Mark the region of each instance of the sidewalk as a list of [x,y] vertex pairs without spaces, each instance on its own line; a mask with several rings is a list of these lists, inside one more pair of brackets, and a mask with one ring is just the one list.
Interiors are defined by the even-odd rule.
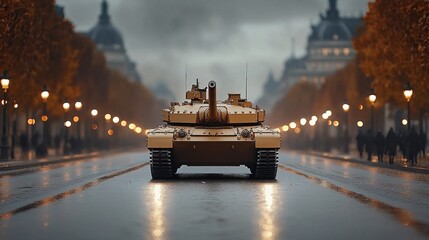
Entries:
[[351,162],[365,165],[369,166],[385,168],[405,171],[417,173],[429,174],[429,158],[427,154],[424,158],[420,156],[417,160],[417,165],[409,165],[406,159],[399,154],[396,155],[393,165],[388,163],[388,157],[386,154],[382,163],[379,163],[376,156],[373,155],[371,161],[366,161],[366,153],[360,160],[358,153],[345,154],[338,152],[333,151],[329,153],[325,152],[310,151],[300,152],[305,154],[337,160]]
[[133,151],[133,149],[125,148],[117,148],[119,149],[97,151],[77,154],[65,155],[52,155],[47,157],[41,158],[35,158],[30,152],[29,156],[20,156],[23,157],[19,160],[9,160],[4,162],[0,161],[0,173],[3,172],[8,171],[28,168],[41,166],[53,164],[62,163],[72,161],[81,160],[108,155],[114,153],[128,151]]

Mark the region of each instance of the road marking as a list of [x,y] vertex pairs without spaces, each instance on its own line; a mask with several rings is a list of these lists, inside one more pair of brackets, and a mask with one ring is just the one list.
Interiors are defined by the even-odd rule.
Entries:
[[364,204],[382,211],[392,216],[397,220],[404,225],[415,229],[426,237],[429,237],[429,224],[425,223],[414,218],[412,214],[405,210],[388,204],[375,199],[370,198],[364,195],[347,189],[336,185],[332,183],[317,177],[308,175],[302,172],[298,171],[283,164],[278,164],[279,168],[283,170],[306,178],[312,182],[316,184],[337,192],[354,199]]
[[0,215],[0,219],[6,219],[11,217],[16,214],[40,207],[65,198],[71,195],[82,192],[105,181],[118,176],[140,169],[149,164],[149,161],[141,164],[135,165],[131,167],[124,170],[117,171],[113,173],[100,177],[92,181],[78,187],[58,194],[44,199],[40,200],[34,202],[15,209],[8,212],[2,213]]

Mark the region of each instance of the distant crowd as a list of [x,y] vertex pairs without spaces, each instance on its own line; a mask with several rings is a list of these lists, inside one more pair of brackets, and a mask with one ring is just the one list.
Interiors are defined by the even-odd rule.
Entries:
[[356,137],[357,147],[360,157],[363,158],[363,153],[366,152],[368,161],[371,161],[373,153],[377,153],[378,162],[383,162],[384,155],[388,155],[388,161],[391,165],[394,163],[398,148],[403,158],[406,158],[409,164],[416,165],[418,156],[424,157],[427,143],[427,137],[425,132],[421,131],[418,134],[413,126],[410,131],[402,131],[400,130],[396,132],[391,127],[385,137],[381,131],[379,131],[374,135],[371,129],[364,134],[360,129]]

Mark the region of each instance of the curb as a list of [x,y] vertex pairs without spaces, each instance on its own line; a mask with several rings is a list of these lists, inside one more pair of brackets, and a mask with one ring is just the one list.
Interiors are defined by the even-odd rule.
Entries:
[[373,167],[382,168],[404,171],[415,173],[425,174],[429,174],[429,170],[428,168],[416,167],[407,166],[391,165],[382,163],[363,161],[358,159],[345,157],[338,156],[334,156],[330,154],[324,153],[311,152],[295,151],[296,152],[301,154],[308,155],[325,158],[332,159],[332,160],[345,161],[353,163],[360,164]]
[[123,152],[139,150],[141,148],[133,148],[129,149],[125,148],[126,149],[120,149],[104,151],[94,152],[83,154],[78,154],[65,156],[61,156],[55,157],[32,160],[25,161],[25,160],[17,162],[11,161],[4,163],[0,163],[0,174],[3,172],[15,170],[19,170],[23,169],[43,166],[69,162],[80,160],[85,160],[90,158],[99,157],[115,153],[119,153]]

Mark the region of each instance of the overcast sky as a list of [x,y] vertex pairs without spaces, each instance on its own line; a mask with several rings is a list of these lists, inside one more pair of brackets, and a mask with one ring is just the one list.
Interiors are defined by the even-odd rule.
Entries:
[[[144,83],[150,86],[158,81],[165,81],[181,101],[184,97],[185,66],[188,62],[188,85],[197,78],[206,85],[209,80],[217,80],[220,98],[226,98],[226,92],[244,92],[245,66],[248,61],[249,100],[258,100],[269,71],[272,70],[276,79],[280,77],[284,62],[291,54],[291,38],[295,37],[295,53],[300,56],[305,54],[306,42],[311,23],[317,23],[320,13],[325,11],[328,6],[328,0],[108,0],[112,22],[122,33],[129,56],[136,62]],[[57,3],[65,7],[66,17],[72,21],[78,31],[87,31],[96,24],[100,11],[101,0],[57,0]],[[342,16],[357,16],[366,12],[368,0],[338,0],[338,7]]]

